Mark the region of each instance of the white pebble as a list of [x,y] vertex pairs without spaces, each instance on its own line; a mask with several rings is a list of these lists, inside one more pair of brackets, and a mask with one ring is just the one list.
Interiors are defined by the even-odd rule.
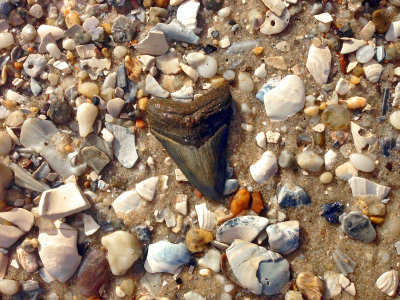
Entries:
[[354,153],[349,156],[350,162],[354,168],[355,168],[360,171],[367,172],[372,172],[375,168],[375,164],[373,160],[369,157],[365,155],[357,153]]
[[206,78],[210,78],[214,76],[217,72],[217,61],[212,57],[207,55],[205,58],[204,62],[197,66],[197,71],[201,77]]
[[218,12],[218,16],[222,18],[226,18],[230,15],[231,11],[230,7],[225,7],[221,9]]
[[127,47],[118,45],[114,48],[113,53],[116,58],[121,59],[125,57],[128,53],[129,51]]
[[0,34],[0,49],[8,48],[9,47],[14,44],[14,38],[12,34],[13,33],[3,32],[1,33]]
[[230,46],[231,44],[229,38],[229,36],[226,36],[222,38],[219,42],[219,46],[223,49],[224,49]]
[[228,81],[232,80],[235,78],[235,74],[234,71],[230,70],[225,70],[223,73],[223,77]]
[[238,77],[238,88],[243,91],[246,92],[252,92],[254,88],[254,84],[252,79],[249,73],[245,72],[239,72]]
[[267,74],[266,68],[264,63],[262,64],[255,70],[254,75],[258,77],[259,78],[265,78]]
[[76,49],[76,45],[75,41],[71,38],[66,38],[68,39],[63,40],[62,45],[62,47],[66,50],[74,51]]
[[393,112],[390,116],[390,121],[391,125],[397,129],[400,129],[400,110]]
[[119,98],[115,98],[108,101],[107,106],[107,110],[109,113],[113,118],[117,118],[119,115],[125,103],[125,102],[123,99]]
[[124,292],[120,286],[117,286],[115,290],[115,293],[117,297],[125,297],[126,293]]
[[62,55],[61,51],[60,50],[57,46],[57,45],[53,43],[49,43],[46,47],[46,49],[51,56],[52,57],[56,59],[60,59]]
[[256,182],[260,184],[265,183],[273,176],[275,175],[278,170],[278,167],[277,160],[273,152],[269,151],[267,151],[263,153],[261,158],[254,164],[250,166],[250,172],[252,177]]
[[9,279],[1,279],[0,282],[0,293],[6,295],[13,295],[17,293],[19,289],[19,284],[17,281]]
[[334,167],[335,162],[336,164],[337,155],[333,150],[329,150],[324,156],[325,169],[330,170]]
[[256,142],[258,146],[262,148],[266,148],[267,142],[266,137],[264,132],[259,132],[256,136]]
[[312,172],[316,172],[320,170],[320,169],[324,163],[324,160],[311,150],[307,150],[298,154],[296,157],[297,162],[302,169]]
[[0,155],[5,155],[9,154],[12,148],[12,141],[9,135],[4,132],[0,132]]
[[365,45],[358,49],[356,53],[356,58],[358,62],[362,63],[366,63],[370,61],[374,56],[375,55],[375,51],[374,48],[369,45]]
[[25,42],[29,42],[33,40],[35,37],[37,32],[34,26],[30,24],[26,24],[28,25],[25,25],[21,32],[21,37]]
[[97,116],[98,112],[98,110],[96,106],[90,103],[84,103],[78,106],[76,117],[79,127],[79,133],[81,137],[86,137],[93,129],[92,127]]
[[43,10],[41,5],[39,4],[34,4],[29,10],[29,14],[34,17],[37,18],[37,19],[42,17],[43,15]]

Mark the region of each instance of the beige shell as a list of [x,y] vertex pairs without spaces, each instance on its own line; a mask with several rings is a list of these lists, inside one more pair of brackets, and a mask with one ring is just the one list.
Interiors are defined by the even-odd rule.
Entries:
[[351,122],[351,132],[353,137],[354,145],[357,151],[357,152],[361,153],[364,148],[368,145],[368,150],[373,146],[376,144],[377,140],[376,136],[370,133],[369,133],[364,136],[360,135],[359,132],[363,128],[357,124],[353,122]]
[[373,59],[363,65],[363,67],[365,75],[369,81],[373,83],[377,83],[379,80],[383,70],[383,67],[378,63],[374,60]]
[[391,270],[384,273],[377,279],[376,283],[376,287],[384,293],[390,296],[394,296],[396,294],[396,290],[398,285],[399,279],[398,271],[396,270]]
[[289,23],[290,18],[290,14],[288,10],[286,8],[280,17],[275,14],[270,10],[267,11],[265,20],[263,24],[261,25],[260,30],[261,33],[266,35],[270,35],[277,34],[281,32],[286,28]]
[[309,50],[307,59],[306,66],[308,70],[316,81],[320,84],[324,84],[327,83],[331,67],[331,53],[328,47],[326,46],[322,48],[311,45]]
[[199,225],[200,228],[206,230],[212,230],[216,227],[217,221],[214,213],[207,209],[206,204],[207,203],[203,203],[199,205],[195,205],[195,209],[197,214]]
[[367,103],[367,99],[363,97],[358,96],[354,96],[346,100],[348,107],[348,109],[356,109],[364,107]]

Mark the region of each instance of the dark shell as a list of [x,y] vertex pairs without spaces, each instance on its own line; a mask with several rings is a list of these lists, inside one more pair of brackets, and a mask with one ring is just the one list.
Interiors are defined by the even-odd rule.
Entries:
[[226,165],[225,152],[228,134],[228,128],[232,112],[231,94],[227,88],[213,89],[207,94],[189,103],[183,103],[157,98],[150,100],[147,111],[151,131],[162,144],[194,187],[207,197],[213,200],[219,200],[223,195],[225,180],[225,173]]

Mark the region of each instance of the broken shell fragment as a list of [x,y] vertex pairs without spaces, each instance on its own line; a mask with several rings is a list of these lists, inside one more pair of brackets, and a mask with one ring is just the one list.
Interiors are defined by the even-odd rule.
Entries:
[[174,244],[168,241],[164,240],[153,244],[150,244],[148,248],[148,252],[144,267],[147,272],[152,273],[164,272],[174,274],[177,270],[190,261],[190,253],[187,248],[185,244]]
[[221,88],[210,92],[189,103],[183,103],[157,98],[150,100],[147,110],[149,123],[151,131],[162,144],[194,187],[207,197],[213,200],[219,200],[223,195],[225,184],[225,172],[226,168],[225,149],[227,144],[228,128],[232,111],[230,91],[226,88]]
[[331,65],[331,53],[327,45],[322,48],[311,45],[309,50],[307,59],[306,66],[308,70],[316,81],[320,84],[324,84],[327,83],[330,71]]
[[154,30],[156,31],[150,31],[145,39],[143,40],[139,43],[135,45],[134,44],[134,48],[141,54],[152,55],[162,55],[166,53],[168,51],[169,47],[163,32]]
[[143,198],[148,201],[152,201],[154,198],[159,180],[157,176],[156,176],[149,178],[140,182],[136,185],[136,192]]
[[353,137],[354,143],[355,149],[356,147],[357,152],[361,153],[363,149],[367,146],[369,151],[371,147],[375,145],[377,141],[377,137],[373,134],[369,133],[365,136],[360,135],[359,131],[365,131],[364,128],[353,122],[351,122],[351,132]]
[[356,263],[346,254],[338,250],[335,250],[333,254],[333,259],[340,271],[343,275],[347,276],[349,273],[353,273],[356,266]]
[[217,221],[214,213],[207,209],[206,204],[207,203],[203,203],[199,205],[195,205],[195,208],[200,228],[206,230],[212,230],[216,227]]
[[299,221],[288,221],[286,222],[282,222],[268,226],[266,230],[268,235],[268,243],[271,249],[272,250],[279,253],[283,255],[289,254],[293,252],[298,248],[299,244]]
[[273,295],[279,293],[289,280],[290,276],[289,267],[289,263],[279,254],[256,245],[239,239],[236,239],[226,251],[227,259],[234,275],[242,287],[246,288],[253,293],[257,295]]
[[281,184],[278,184],[277,191],[278,189],[278,194],[277,196],[279,205],[282,207],[294,207],[298,206],[307,205],[311,203],[311,201],[307,193],[300,187],[291,183],[285,183],[282,188]]
[[289,10],[285,9],[282,14],[283,15],[279,16],[274,13],[270,10],[267,11],[265,20],[263,24],[261,25],[260,30],[261,33],[267,35],[271,35],[280,33],[288,26],[290,18],[290,15]]
[[396,270],[391,270],[384,273],[377,279],[376,283],[376,287],[384,293],[388,295],[389,296],[394,296],[396,293],[397,287],[399,282],[399,278],[398,271]]
[[216,240],[230,245],[235,239],[239,239],[245,241],[251,242],[258,236],[260,232],[266,228],[270,221],[266,218],[258,216],[249,216],[243,216],[231,219],[222,224],[217,230],[216,236]]
[[349,182],[353,197],[362,196],[374,196],[378,198],[378,199],[382,199],[389,193],[390,189],[390,187],[388,187],[381,185],[360,177],[353,177],[348,180],[348,182]]
[[250,166],[250,172],[252,177],[256,182],[260,184],[265,183],[273,176],[275,175],[278,170],[278,167],[277,160],[273,152],[269,151],[267,151],[263,153],[261,158],[254,164]]

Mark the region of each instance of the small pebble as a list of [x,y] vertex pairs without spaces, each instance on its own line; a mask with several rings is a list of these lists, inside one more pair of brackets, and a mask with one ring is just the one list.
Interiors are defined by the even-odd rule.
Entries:
[[370,172],[374,171],[375,167],[375,163],[374,162],[369,156],[357,153],[354,153],[349,156],[350,160],[350,162],[354,168],[355,168],[360,171],[366,172]]
[[119,98],[114,98],[107,102],[107,110],[112,117],[117,118],[125,104],[125,102],[123,99]]
[[199,252],[203,251],[208,248],[208,243],[209,243],[213,240],[213,236],[211,232],[202,229],[192,228],[187,232],[186,237],[186,244],[189,251],[194,252]]
[[246,92],[252,92],[254,88],[254,84],[252,79],[249,73],[245,72],[239,72],[238,77],[238,88],[243,91]]
[[336,202],[332,203],[322,205],[322,212],[321,216],[325,217],[326,220],[330,223],[335,224],[339,223],[339,216],[343,213],[344,207],[344,205],[340,203]]
[[324,160],[311,150],[308,150],[297,154],[296,159],[297,162],[302,169],[312,172],[318,172],[321,168],[324,163]]
[[213,57],[206,55],[203,62],[198,65],[196,69],[200,76],[206,78],[212,78],[217,72],[217,62]]
[[330,172],[323,172],[325,173],[321,174],[320,179],[321,183],[326,184],[328,184],[332,182],[333,178],[333,174]]
[[11,296],[16,294],[19,290],[19,284],[17,281],[9,279],[1,279],[0,282],[0,292],[1,294]]
[[85,82],[83,83],[78,85],[78,92],[88,98],[91,99],[96,95],[99,95],[99,89],[96,83],[90,82]]
[[8,155],[10,152],[12,148],[12,141],[10,137],[7,133],[3,132],[0,132],[0,155]]
[[324,284],[322,280],[317,277],[317,276],[310,272],[302,272],[297,276],[296,280],[296,284],[299,289],[307,298],[307,299],[314,300],[318,300],[322,299],[322,295],[324,290]]
[[287,150],[283,150],[280,155],[278,162],[280,167],[286,169],[291,168],[294,164],[295,160],[294,156],[291,152]]
[[248,189],[240,189],[235,195],[231,202],[230,207],[230,209],[234,215],[235,216],[239,215],[241,212],[248,209],[250,201],[250,195],[249,191],[246,190]]
[[29,24],[25,25],[21,32],[21,37],[25,42],[29,42],[33,40],[35,37],[37,33],[35,28],[33,25]]
[[356,211],[353,211],[349,213],[345,213],[338,218],[341,224],[341,228],[349,237],[363,241],[368,243],[373,241],[376,236],[376,232],[374,228],[371,223],[370,219],[361,213]]
[[400,129],[400,110],[399,110],[392,112],[389,119],[392,126],[396,128],[396,129]]

